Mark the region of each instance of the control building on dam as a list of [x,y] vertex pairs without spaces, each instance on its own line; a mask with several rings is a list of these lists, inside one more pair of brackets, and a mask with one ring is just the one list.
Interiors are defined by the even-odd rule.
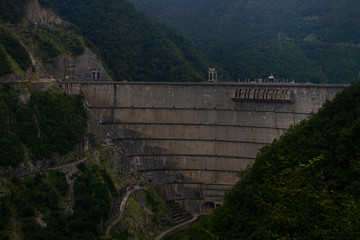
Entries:
[[290,127],[317,111],[326,100],[331,99],[347,85],[283,84],[225,83],[166,83],[114,82],[78,82],[62,81],[61,85],[67,94],[83,94],[88,107],[100,117],[103,124],[112,130],[112,138],[122,146],[126,155],[133,159],[145,180],[153,184],[161,195],[168,200],[174,200],[192,212],[206,212],[222,203],[225,192],[238,181],[238,172],[254,162],[259,148],[270,144]]

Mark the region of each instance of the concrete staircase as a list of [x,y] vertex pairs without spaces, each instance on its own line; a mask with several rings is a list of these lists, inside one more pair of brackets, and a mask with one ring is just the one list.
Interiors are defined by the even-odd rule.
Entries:
[[170,220],[170,224],[173,225],[178,225],[190,220],[193,218],[191,214],[181,207],[178,203],[174,202],[167,203],[167,204],[172,214],[172,219]]

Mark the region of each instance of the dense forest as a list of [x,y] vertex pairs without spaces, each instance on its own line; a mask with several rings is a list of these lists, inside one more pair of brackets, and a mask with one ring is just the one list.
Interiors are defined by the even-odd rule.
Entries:
[[[63,26],[36,26],[24,24],[23,20],[27,4],[31,1],[25,0],[10,1],[0,0],[0,22],[3,26],[0,42],[0,59],[1,63],[0,76],[12,73],[22,73],[29,69],[24,69],[29,58],[22,47],[18,42],[22,40],[24,44],[33,49],[41,58],[45,65],[52,64],[58,56],[69,53],[73,56],[78,56],[82,54],[85,47],[91,48],[100,58],[114,80],[141,81],[205,81],[207,76],[207,70],[210,64],[206,57],[200,52],[192,41],[172,31],[168,28],[153,21],[124,0],[90,1],[73,1],[39,0],[42,7],[53,9],[62,19],[69,21]],[[10,22],[17,27],[16,33],[8,33],[15,28],[8,28]],[[25,52],[21,55],[17,55],[14,51]],[[18,57],[22,59],[20,63],[14,58]],[[7,40],[13,38],[12,42]],[[14,63],[18,63],[19,67]]]
[[[6,187],[12,190],[11,202],[7,197],[0,198],[1,213],[0,234],[1,239],[12,239],[8,232],[16,231],[11,225],[10,218],[16,218],[21,229],[16,230],[21,232],[24,239],[94,239],[101,234],[100,225],[101,219],[106,219],[111,209],[111,199],[117,196],[117,191],[106,172],[98,166],[94,165],[87,166],[83,164],[78,166],[79,168],[74,184],[75,206],[74,204],[73,214],[66,213],[61,205],[61,202],[69,201],[68,196],[70,187],[66,180],[65,174],[59,170],[51,171],[47,174],[38,173],[36,175],[23,178],[13,178],[8,182]],[[36,221],[35,218],[42,219]]]
[[26,72],[32,65],[30,58],[25,49],[21,45],[18,40],[14,37],[12,33],[0,27],[0,76],[12,73],[14,72],[12,65],[14,65],[17,70],[21,72]]
[[303,1],[299,0],[280,1],[276,0],[258,0],[254,1],[244,0],[226,0],[218,1],[196,0],[175,0],[171,1],[159,0],[129,0],[160,23],[168,26],[191,38],[209,59],[229,72],[234,81],[250,78],[265,78],[272,73],[279,79],[294,79],[299,82],[334,83],[357,82],[359,75],[360,44],[359,17],[360,2],[351,0],[340,1],[324,0]]
[[[15,167],[24,161],[31,160],[38,160],[51,157],[55,152],[62,155],[73,149],[74,145],[78,143],[84,134],[87,124],[87,113],[84,107],[80,96],[67,96],[55,91],[43,91],[32,89],[30,93],[24,88],[15,88],[11,85],[1,84],[0,89],[0,167],[6,167],[10,166]],[[28,102],[21,102],[19,96],[21,94],[32,94]],[[22,89],[26,92],[21,93]]]
[[24,16],[25,12],[25,6],[28,1],[29,0],[16,0],[10,1],[4,0],[0,0],[0,22],[2,23],[7,22],[15,24],[16,23],[20,22],[21,18]]
[[130,4],[124,0],[114,1],[115,0],[97,1],[64,1],[50,0],[56,10],[60,16],[78,26],[82,34],[86,37],[98,48],[103,61],[107,64],[114,75],[114,79],[118,80],[141,81],[204,81],[207,73],[208,62],[205,57],[199,52],[191,41],[183,37],[152,21],[142,13],[138,11]]
[[360,84],[345,89],[331,101],[326,102],[318,113],[294,126],[284,135],[268,146],[261,149],[253,166],[240,173],[241,180],[226,195],[223,207],[217,209],[214,215],[206,216],[197,224],[184,233],[178,235],[175,239],[318,239],[358,239],[360,235],[360,227],[359,223],[360,215],[360,134]]
[[132,205],[137,208],[135,212],[131,209],[127,210],[126,214],[139,217],[139,213],[143,216],[131,225],[126,221],[132,221],[131,217],[125,215],[123,226],[124,230],[117,228],[111,231],[108,236],[105,236],[105,224],[113,210],[117,201],[120,197],[112,179],[107,170],[95,162],[81,163],[74,169],[75,173],[71,175],[71,181],[61,169],[44,171],[25,177],[14,177],[2,183],[1,187],[6,189],[6,194],[0,193],[0,239],[6,240],[15,239],[34,240],[64,240],[75,239],[79,240],[114,239],[122,240],[133,239],[148,239],[149,236],[141,232],[136,225],[148,219],[146,215],[151,210],[151,222],[148,226],[151,231],[158,231],[159,225],[158,219],[163,218],[165,201],[161,200],[150,186],[138,193],[138,196],[145,199],[147,213],[139,205],[137,196],[132,197]]

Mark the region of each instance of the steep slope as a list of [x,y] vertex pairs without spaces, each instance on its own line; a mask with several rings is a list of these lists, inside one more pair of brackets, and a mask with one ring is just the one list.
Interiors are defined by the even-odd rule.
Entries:
[[[17,80],[22,79],[45,78],[58,78],[66,76],[77,79],[92,78],[91,71],[100,72],[101,80],[108,80],[108,73],[115,80],[142,81],[205,81],[207,74],[207,70],[210,64],[191,41],[161,25],[155,23],[124,0],[93,1],[89,3],[85,1],[27,0],[10,1],[0,0],[0,23],[1,36],[0,41],[0,77],[9,74],[15,74]],[[97,58],[101,58],[103,64],[99,63]]]
[[82,99],[78,96],[64,96],[59,92],[46,92],[40,91],[31,87],[24,87],[16,88],[10,85],[0,84],[0,104],[1,108],[0,121],[0,168],[9,166],[16,167],[24,162],[40,160],[51,157],[53,153],[64,154],[70,151],[80,140],[85,133],[87,117],[86,112],[82,105]]
[[243,178],[226,196],[224,204],[213,216],[206,217],[200,224],[193,227],[175,239],[358,239],[360,235],[359,219],[360,215],[359,187],[360,179],[359,169],[360,151],[360,85],[353,85],[335,97],[332,102],[327,102],[316,115],[300,123],[270,146],[262,148],[253,166],[239,175]]
[[11,32],[3,28],[0,28],[0,76],[13,73],[15,71],[26,73],[32,66],[31,60],[28,54],[24,48],[14,36]]
[[[108,139],[106,130],[101,127],[94,113],[85,109],[80,96],[63,95],[56,86],[43,90],[34,89],[31,84],[24,84],[0,84],[0,216],[0,239],[17,239],[22,240],[43,239],[148,239],[165,228],[169,224],[170,214],[165,202],[158,196],[153,188],[142,183],[135,166],[122,152],[121,147],[117,146]],[[126,205],[125,217],[118,219],[120,204],[126,193],[135,186],[140,186],[130,197]],[[107,235],[105,229],[109,230]]]
[[78,79],[90,78],[93,70],[101,73],[100,80],[108,80],[108,74],[103,65],[98,59],[95,53],[97,48],[90,46],[89,42],[80,35],[78,29],[72,24],[61,19],[50,9],[46,9],[39,4],[38,0],[30,0],[28,1],[16,1],[11,3],[2,1],[0,3],[5,8],[0,10],[0,59],[1,63],[0,72],[0,80],[9,82],[22,81],[54,80],[54,78],[61,78],[68,76]]
[[166,28],[155,23],[148,18],[142,13],[138,11],[130,4],[124,0],[89,1],[73,1],[69,0],[63,1],[51,0],[52,4],[61,17],[73,23],[78,26],[82,34],[86,37],[97,47],[102,58],[112,72],[115,80],[144,81],[204,81],[207,73],[208,62],[203,55],[199,52],[191,41],[177,34],[171,32]]
[[253,1],[243,0],[206,1],[202,0],[175,0],[171,1],[157,0],[152,1],[144,0],[129,0],[159,22],[164,23],[193,39],[199,47],[210,59],[226,69],[234,79],[267,77],[271,72],[277,77],[290,80],[335,83],[356,82],[359,76],[358,68],[360,52],[359,43],[359,17],[357,13],[360,8],[360,2],[351,0],[341,1],[323,0],[309,1],[292,0],[288,1],[270,0],[257,0]]

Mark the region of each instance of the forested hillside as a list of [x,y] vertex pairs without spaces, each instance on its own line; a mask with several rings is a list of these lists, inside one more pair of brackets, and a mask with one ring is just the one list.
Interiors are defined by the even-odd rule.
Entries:
[[[40,56],[43,66],[56,65],[59,56],[63,56],[70,53],[72,57],[80,56],[87,47],[97,54],[114,80],[143,81],[202,81],[206,80],[208,68],[211,64],[190,40],[153,21],[124,0],[89,1],[74,1],[38,0],[42,7],[49,9],[59,15],[61,19],[67,21],[60,24],[54,23],[47,24],[28,22],[26,9],[29,4],[36,0],[22,0],[12,1],[0,0],[0,28],[1,32],[0,39],[0,76],[12,73],[18,73],[23,74],[31,72],[31,63],[29,57],[20,42]],[[45,21],[49,14],[47,13],[36,21]],[[17,27],[12,29],[9,24]]]
[[241,180],[226,194],[224,206],[216,210],[214,215],[207,216],[198,224],[192,227],[186,232],[179,235],[176,239],[292,239],[359,239],[360,235],[360,171],[360,84],[346,89],[334,98],[333,102],[327,102],[315,115],[292,128],[283,136],[279,139],[274,141],[272,145],[261,149],[254,166],[240,173]]
[[38,81],[40,75],[44,78],[48,79],[55,78],[60,78],[64,73],[63,69],[59,69],[59,58],[75,58],[83,54],[88,44],[86,40],[80,35],[78,29],[73,25],[62,21],[51,11],[43,12],[39,4],[35,1],[20,0],[16,1],[6,1],[0,0],[0,74],[1,80],[9,81],[28,80]]
[[[85,133],[87,122],[87,114],[80,96],[65,96],[58,92],[44,92],[32,88],[31,92],[26,88],[15,88],[10,85],[1,84],[0,90],[0,168],[9,166],[16,167],[21,163],[28,161],[36,161],[45,158],[50,158],[55,152],[62,155],[72,150],[75,144],[77,144]],[[23,95],[24,101],[20,101],[20,95]]]
[[13,68],[17,69],[18,71],[25,72],[32,66],[30,58],[25,49],[21,45],[18,40],[14,37],[12,33],[0,27],[0,76],[6,75],[14,72]]
[[63,1],[51,0],[51,4],[61,17],[69,21],[78,26],[81,32],[99,51],[99,53],[103,60],[108,66],[116,80],[143,81],[200,81],[205,80],[208,66],[208,62],[204,56],[199,52],[191,41],[181,36],[170,31],[165,27],[155,23],[135,8],[125,0],[87,1],[75,1],[67,0]]
[[340,1],[326,0],[303,1],[297,0],[282,1],[276,0],[224,0],[218,1],[196,0],[175,0],[171,1],[161,0],[129,0],[160,23],[165,24],[193,39],[202,51],[208,56],[210,60],[225,68],[235,81],[239,79],[267,77],[271,72],[278,78],[304,82],[308,81],[328,83],[334,83],[357,82],[360,73],[359,69],[360,57],[360,34],[359,29],[360,17],[358,13],[360,8],[360,2],[351,0]]

